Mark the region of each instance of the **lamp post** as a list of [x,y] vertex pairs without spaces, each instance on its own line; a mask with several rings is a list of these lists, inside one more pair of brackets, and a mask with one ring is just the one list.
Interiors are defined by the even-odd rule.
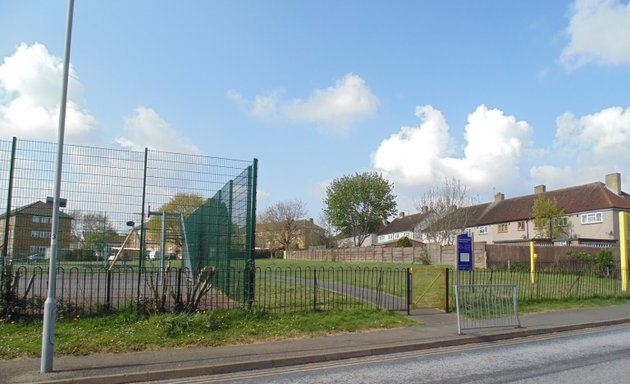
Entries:
[[51,254],[49,262],[49,274],[48,293],[44,307],[44,311],[40,373],[46,373],[51,372],[53,367],[54,341],[54,334],[56,315],[56,265],[58,240],[59,218],[60,195],[63,157],[63,146],[64,140],[66,108],[69,68],[74,0],[69,0],[68,5],[65,52],[63,71],[61,103],[60,104],[58,136],[55,179],[52,215],[51,242]]

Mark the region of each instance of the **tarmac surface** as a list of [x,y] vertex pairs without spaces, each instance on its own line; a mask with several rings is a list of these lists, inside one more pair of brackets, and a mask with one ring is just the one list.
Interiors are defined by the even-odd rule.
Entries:
[[381,330],[254,344],[204,348],[192,348],[113,354],[95,354],[87,356],[68,356],[54,357],[52,373],[40,374],[40,358],[17,359],[0,361],[0,383],[100,383],[115,384],[180,378],[278,367],[385,354],[499,340],[588,328],[630,323],[630,303],[616,306],[526,314],[520,316],[521,328],[500,328],[466,331],[461,336],[457,332],[457,314],[428,309],[413,311],[410,316],[420,323],[416,326],[387,330]]

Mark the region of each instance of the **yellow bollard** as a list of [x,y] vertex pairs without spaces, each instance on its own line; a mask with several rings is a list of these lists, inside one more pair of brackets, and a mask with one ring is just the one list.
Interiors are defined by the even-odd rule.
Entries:
[[627,245],[628,237],[627,223],[628,215],[626,212],[619,212],[619,225],[620,241],[621,269],[622,291],[626,295],[628,292],[628,243]]
[[536,263],[537,255],[535,252],[534,240],[530,241],[530,275],[531,283],[534,284],[536,283]]

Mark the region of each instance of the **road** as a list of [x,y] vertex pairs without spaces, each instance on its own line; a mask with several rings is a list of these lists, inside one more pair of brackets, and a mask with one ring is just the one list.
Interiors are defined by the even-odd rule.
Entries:
[[240,383],[295,383],[299,384],[314,383],[419,383],[480,384],[509,383],[530,384],[626,383],[630,374],[630,324],[600,329],[585,330],[502,341],[389,355],[255,371],[164,381],[158,382],[163,384]]

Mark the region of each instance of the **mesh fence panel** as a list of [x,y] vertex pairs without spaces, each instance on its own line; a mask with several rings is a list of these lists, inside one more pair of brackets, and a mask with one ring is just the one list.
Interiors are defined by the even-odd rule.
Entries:
[[[66,267],[107,269],[133,267],[140,271],[155,268],[182,267],[193,272],[190,277],[204,267],[244,269],[252,254],[255,207],[254,203],[256,162],[150,150],[142,152],[64,144],[61,198],[67,204],[60,209],[58,265]],[[13,139],[13,141],[0,140],[0,235],[2,241],[3,261],[18,265],[47,267],[50,256],[52,205],[46,199],[53,196],[57,146],[53,143]],[[230,292],[252,284],[245,281],[226,282],[223,287]],[[137,292],[143,279],[139,274]]]

